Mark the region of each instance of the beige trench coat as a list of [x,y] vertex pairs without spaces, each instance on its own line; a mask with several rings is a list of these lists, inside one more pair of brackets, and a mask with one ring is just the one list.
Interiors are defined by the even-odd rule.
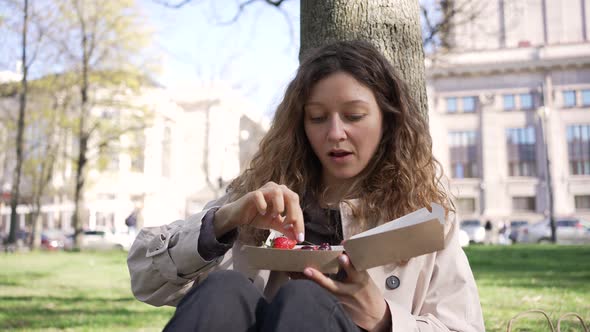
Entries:
[[[393,264],[367,270],[375,283],[381,290],[391,312],[392,322],[392,331],[398,332],[417,331],[485,331],[478,291],[467,258],[459,244],[457,223],[453,215],[447,221],[445,227],[445,248],[440,251],[413,258],[406,265],[400,266]],[[193,284],[202,280],[209,272],[221,269],[233,269],[244,273],[267,298],[271,298],[280,287],[288,278],[285,273],[254,270],[250,269],[240,253],[238,241],[224,256],[212,261],[207,261],[200,257],[197,246],[202,219],[210,208],[223,205],[225,197],[208,204],[203,211],[192,216],[185,220],[180,220],[164,226],[143,228],[140,232],[130,250],[128,257],[128,267],[130,272],[132,291],[138,300],[157,306],[168,305],[176,305]],[[347,204],[340,204],[344,239],[350,238],[350,227],[353,223],[352,213]],[[398,289],[389,289],[386,285],[386,279],[391,276],[397,276],[400,281]]]

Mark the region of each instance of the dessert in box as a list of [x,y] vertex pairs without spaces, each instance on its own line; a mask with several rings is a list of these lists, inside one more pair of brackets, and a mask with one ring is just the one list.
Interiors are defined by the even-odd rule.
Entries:
[[338,269],[337,257],[343,252],[347,253],[353,265],[359,270],[364,270],[374,267],[396,262],[436,251],[444,248],[444,233],[445,215],[443,207],[435,203],[431,203],[431,211],[425,208],[420,209],[404,216],[353,236],[345,242],[343,246],[332,246],[332,250],[301,250],[302,245],[291,249],[281,249],[243,245],[241,249],[251,267],[257,269],[279,271],[302,272],[305,267],[313,267],[324,273],[336,273]]

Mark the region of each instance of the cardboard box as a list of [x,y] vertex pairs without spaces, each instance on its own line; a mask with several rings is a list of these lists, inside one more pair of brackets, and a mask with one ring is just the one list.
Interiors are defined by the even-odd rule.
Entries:
[[431,203],[431,211],[425,208],[420,209],[409,214],[356,235],[345,241],[343,246],[332,246],[332,251],[315,251],[294,249],[288,250],[249,246],[245,245],[241,249],[251,267],[255,269],[280,271],[301,272],[307,267],[313,267],[325,273],[336,273],[338,269],[337,257],[343,252],[347,253],[353,265],[360,271],[383,265],[397,262],[421,255],[444,249],[444,231],[445,217],[444,208],[438,204]]

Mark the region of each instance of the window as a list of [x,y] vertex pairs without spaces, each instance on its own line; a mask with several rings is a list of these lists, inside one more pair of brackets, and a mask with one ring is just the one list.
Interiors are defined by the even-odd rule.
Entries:
[[536,176],[536,148],[535,127],[527,127],[525,128],[510,128],[506,130],[507,142],[509,176]]
[[510,111],[515,109],[515,99],[514,95],[510,94],[511,95],[504,95],[503,98],[503,109],[506,111]]
[[464,113],[470,113],[475,112],[476,108],[476,97],[472,96],[468,96],[470,97],[463,97],[462,100],[462,109]]
[[570,172],[571,175],[590,175],[590,125],[571,125],[567,127],[568,156]]
[[567,91],[563,91],[563,98],[564,102],[563,103],[564,107],[575,107],[576,105],[576,91],[574,90],[565,90]]
[[446,108],[448,113],[456,113],[457,111],[457,98],[453,97],[449,97],[451,98],[446,98]]
[[477,148],[477,133],[474,131],[463,131],[459,132],[450,132],[449,135],[450,155],[451,165],[451,176],[454,178],[474,178],[478,177]]
[[162,176],[166,177],[170,177],[171,150],[171,130],[169,127],[165,127],[163,135],[162,146]]
[[119,149],[120,151],[119,145],[117,141],[112,141],[107,144],[99,146],[98,170],[103,171],[119,171]]
[[536,204],[535,197],[533,196],[528,196],[524,197],[513,197],[512,200],[513,211],[526,212],[535,212],[536,210]]
[[132,137],[133,141],[130,151],[131,165],[131,170],[135,172],[144,172],[145,152],[145,136],[142,130],[137,132],[133,133]]
[[526,94],[521,94],[519,95],[520,101],[520,109],[527,110],[533,109],[534,105],[533,104],[533,97],[531,93],[524,93]]
[[583,90],[581,91],[582,101],[582,106],[590,106],[590,89],[588,90]]
[[475,198],[458,198],[457,201],[457,208],[459,213],[464,214],[470,214],[475,213],[476,209],[476,205]]
[[590,210],[590,195],[578,195],[574,197],[575,199],[575,209],[578,210]]

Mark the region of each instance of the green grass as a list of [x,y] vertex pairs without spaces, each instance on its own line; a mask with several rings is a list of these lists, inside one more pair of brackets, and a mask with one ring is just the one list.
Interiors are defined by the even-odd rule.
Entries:
[[[515,245],[513,246],[469,246],[466,250],[478,285],[487,331],[505,331],[509,319],[520,312],[530,309],[540,309],[548,312],[555,326],[559,316],[569,312],[578,312],[589,325],[590,321],[590,246]],[[549,331],[548,325],[542,315],[522,317],[512,327],[518,327],[517,331]],[[562,323],[561,332],[572,331],[583,331],[582,327],[573,319],[569,319]]]
[[0,331],[44,331],[59,330],[82,331],[160,331],[174,311],[172,308],[157,308],[138,302],[131,294],[129,277],[126,265],[126,254],[122,252],[108,253],[40,253],[0,255]]
[[[129,277],[125,262],[126,254],[122,252],[104,253],[54,253],[0,254],[0,331],[160,331],[173,312],[173,308],[155,308],[136,301],[131,294],[129,287]],[[555,323],[560,315],[574,310],[590,323],[590,246],[581,247],[559,246],[515,246],[507,247],[491,246],[470,246],[466,250],[478,284],[487,331],[505,331],[509,319],[521,311],[535,308],[547,311]],[[514,331],[549,331],[540,315],[530,319],[524,318],[516,322]],[[562,332],[583,330],[574,320],[562,325]]]

